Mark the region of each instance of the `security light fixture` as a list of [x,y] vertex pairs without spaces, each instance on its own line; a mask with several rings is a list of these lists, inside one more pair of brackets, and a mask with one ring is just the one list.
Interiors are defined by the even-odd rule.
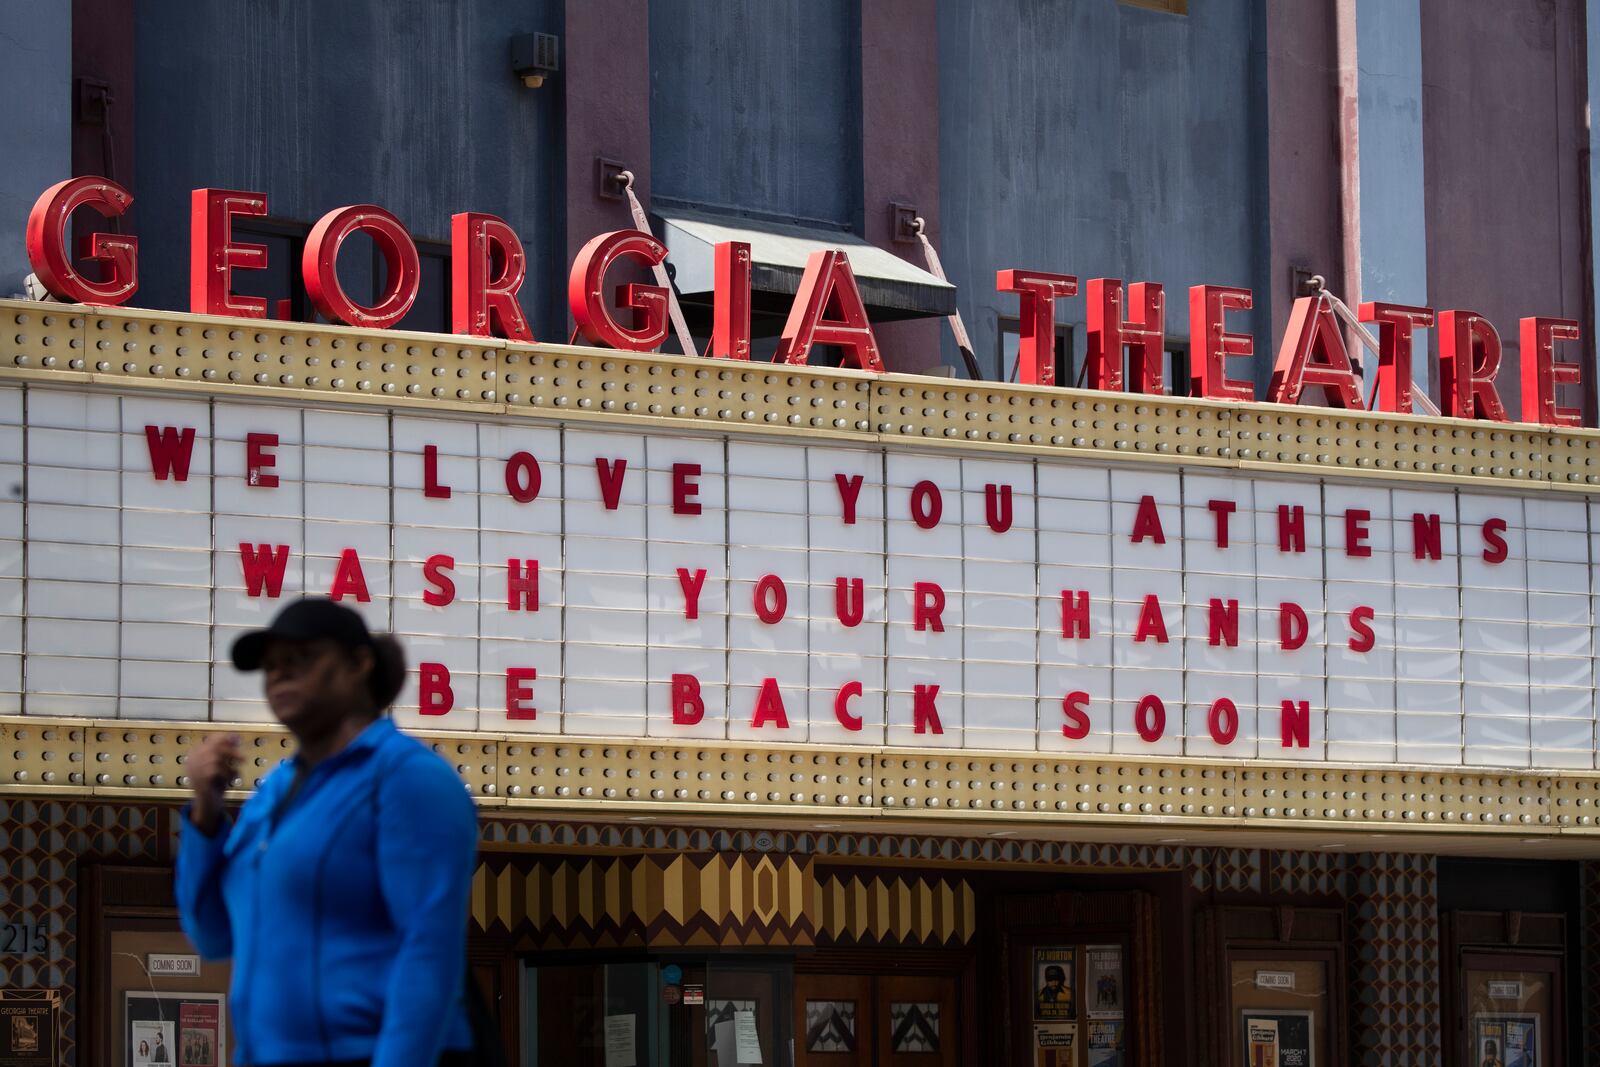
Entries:
[[540,88],[546,79],[559,71],[559,37],[553,34],[536,32],[518,35],[511,39],[511,64],[515,74],[527,88]]

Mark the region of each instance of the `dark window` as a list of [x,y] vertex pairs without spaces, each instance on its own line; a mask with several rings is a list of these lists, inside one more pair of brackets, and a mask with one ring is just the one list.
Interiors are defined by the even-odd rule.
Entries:
[[[1001,318],[999,325],[998,351],[999,356],[998,381],[1017,382],[1020,342],[1019,321],[1014,318]],[[1057,324],[1056,329],[1055,383],[1062,386],[1078,386],[1073,363],[1072,326]]]
[[[269,262],[265,270],[239,270],[232,273],[234,293],[267,298],[269,318],[303,322],[326,322],[315,313],[304,287],[300,264],[310,226],[290,219],[234,219],[233,234],[236,241],[266,245]],[[394,328],[421,332],[450,333],[450,246],[443,241],[416,240],[420,271],[419,293],[409,312]],[[387,280],[385,262],[370,241],[370,262],[364,262],[357,250],[365,238],[355,235],[341,258],[340,280],[352,298],[369,305],[376,302]]]

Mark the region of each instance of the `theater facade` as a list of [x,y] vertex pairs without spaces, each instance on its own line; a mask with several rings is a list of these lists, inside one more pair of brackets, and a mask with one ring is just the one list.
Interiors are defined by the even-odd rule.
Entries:
[[[159,1038],[198,1066],[225,1062],[227,965],[198,959],[178,930],[169,887],[186,752],[207,731],[238,732],[248,754],[238,800],[290,749],[250,683],[226,664],[229,642],[299,594],[331,594],[403,638],[415,669],[394,716],[454,765],[480,808],[483,842],[470,913],[473,972],[497,1005],[510,1062],[532,1065],[970,1065],[1572,1063],[1600,1043],[1595,676],[1600,433],[1579,427],[883,374],[868,361],[837,368],[75,304],[0,301],[0,727],[6,740],[0,842],[7,878],[1,1009],[15,1019],[9,1064],[133,1062]],[[823,290],[811,326],[848,331],[848,307]],[[1328,367],[1326,337],[1301,352],[1302,370]]]

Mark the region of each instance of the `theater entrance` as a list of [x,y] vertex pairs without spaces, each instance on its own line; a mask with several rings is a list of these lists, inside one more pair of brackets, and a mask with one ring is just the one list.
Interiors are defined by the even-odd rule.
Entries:
[[[677,954],[609,961],[546,959],[528,961],[523,972],[525,1062],[531,1067],[952,1067],[960,1061],[959,982],[955,976],[904,974],[796,973],[796,958],[725,955],[698,958]],[[824,961],[802,958],[802,972]]]

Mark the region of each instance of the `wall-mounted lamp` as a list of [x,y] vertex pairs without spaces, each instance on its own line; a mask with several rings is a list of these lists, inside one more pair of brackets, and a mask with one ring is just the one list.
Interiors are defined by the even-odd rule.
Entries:
[[510,43],[512,68],[515,74],[527,88],[540,88],[546,79],[559,71],[559,37],[553,34],[536,32],[514,36]]

